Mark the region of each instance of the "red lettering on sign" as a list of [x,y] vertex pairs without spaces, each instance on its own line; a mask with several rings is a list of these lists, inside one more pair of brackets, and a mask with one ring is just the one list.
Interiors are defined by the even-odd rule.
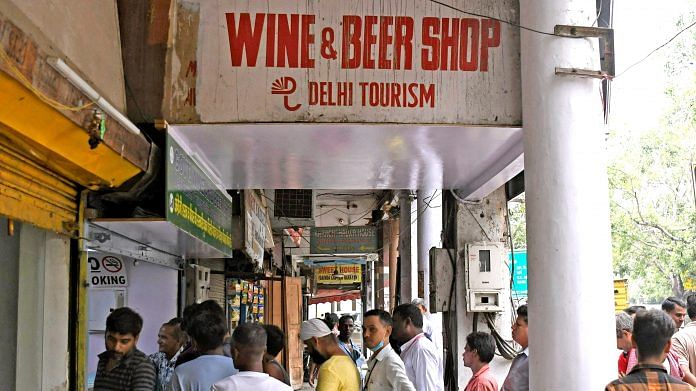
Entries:
[[243,13],[239,14],[239,25],[237,27],[234,13],[226,13],[231,60],[232,66],[241,66],[243,53],[246,49],[247,66],[255,66],[256,64],[265,18],[265,14],[261,13],[257,13],[255,19],[254,28],[251,27],[251,17],[249,13]]
[[[375,16],[370,15],[362,17],[354,15],[344,15],[343,20],[342,49],[342,69],[355,69],[361,67],[365,69],[412,69],[413,35],[413,19],[409,17]],[[390,49],[394,60],[389,60]],[[379,28],[375,33],[375,26]],[[375,51],[377,55],[375,61]]]
[[367,82],[360,82],[359,85],[361,89],[361,100],[362,106],[383,107],[406,107],[410,108],[430,106],[432,109],[435,105],[435,84],[409,83],[389,83]]
[[276,41],[275,43],[276,35],[276,14],[269,14],[267,17],[267,21],[268,25],[266,31],[267,36],[266,43],[266,67],[273,67],[275,62],[275,53]]
[[189,62],[185,76],[186,77],[188,77],[190,75],[194,77],[196,77],[197,71],[197,61],[193,60],[191,61],[189,61]]
[[290,20],[288,20],[288,15],[279,14],[278,17],[278,39],[277,66],[280,67],[285,67],[287,58],[289,68],[297,68],[299,61],[298,44],[299,46],[299,14],[294,14],[290,15]]
[[315,20],[315,15],[302,15],[301,36],[301,54],[300,58],[302,68],[313,68],[315,64],[309,50],[309,44],[314,42],[314,35],[310,33],[310,27],[314,24]]
[[364,20],[364,24],[363,63],[363,68],[368,69],[375,69],[375,62],[372,56],[372,49],[373,45],[377,42],[377,37],[375,33],[373,27],[377,24],[378,18],[375,16],[365,16]]
[[353,69],[358,68],[360,64],[361,52],[360,34],[362,23],[360,17],[355,15],[346,15],[343,17],[342,64],[342,68],[347,69]]
[[489,48],[494,47],[500,47],[500,31],[501,33],[500,21],[491,19],[483,19],[482,22],[481,55],[481,72],[488,72],[488,66]]
[[459,69],[463,71],[475,71],[478,67],[479,37],[479,19],[468,18],[466,19],[462,19],[461,26],[462,35],[469,38],[460,40],[459,59]]
[[196,88],[194,87],[190,87],[188,91],[186,99],[184,102],[185,105],[194,106],[196,105]]
[[310,81],[308,85],[309,87],[309,105],[330,106],[352,106],[353,94],[353,82],[322,82]]
[[310,68],[314,67],[314,59],[309,49],[311,44],[314,44],[315,36],[310,32],[315,20],[315,15],[285,14],[274,14],[256,13],[252,28],[251,13],[241,13],[237,16],[233,13],[226,13],[227,24],[231,61],[233,67],[242,66],[242,59],[246,53],[246,65],[252,67],[256,66],[263,33],[265,28],[266,37],[265,64],[268,67]]
[[466,18],[460,19],[425,17],[423,21],[422,36],[421,65],[423,70],[450,70],[475,71],[479,69],[483,72],[488,72],[489,48],[500,46],[500,22],[492,19],[482,19]]

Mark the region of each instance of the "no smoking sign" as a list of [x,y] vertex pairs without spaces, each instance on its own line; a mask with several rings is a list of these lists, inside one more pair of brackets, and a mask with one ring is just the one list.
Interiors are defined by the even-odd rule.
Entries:
[[89,275],[90,283],[93,288],[113,288],[126,287],[128,284],[127,274],[122,260],[118,257],[107,255],[99,255],[87,258],[90,266]]

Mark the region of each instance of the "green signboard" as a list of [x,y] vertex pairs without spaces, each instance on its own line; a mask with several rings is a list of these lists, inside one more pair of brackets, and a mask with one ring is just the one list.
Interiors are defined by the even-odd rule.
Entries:
[[217,249],[228,256],[232,257],[232,238],[231,234],[232,218],[232,200],[224,190],[219,188],[172,136],[168,134],[167,139],[166,174],[166,219],[184,231]]
[[369,226],[340,226],[336,227],[315,227],[311,229],[310,238],[310,252],[313,254],[342,254],[369,253],[377,251],[377,231],[375,227]]

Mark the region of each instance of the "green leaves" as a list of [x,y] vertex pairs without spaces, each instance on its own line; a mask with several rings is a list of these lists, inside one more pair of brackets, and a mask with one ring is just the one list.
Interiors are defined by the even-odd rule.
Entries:
[[692,33],[685,41],[690,45],[681,44],[671,48],[670,59],[665,68],[669,81],[664,90],[670,102],[657,127],[637,134],[625,125],[613,128],[608,139],[610,161],[608,169],[611,205],[611,218],[614,270],[617,276],[628,277],[631,286],[640,285],[640,297],[631,297],[632,301],[657,302],[671,295],[683,295],[683,279],[696,276],[696,188],[693,167],[696,162],[696,73],[693,64],[696,59],[696,33]]

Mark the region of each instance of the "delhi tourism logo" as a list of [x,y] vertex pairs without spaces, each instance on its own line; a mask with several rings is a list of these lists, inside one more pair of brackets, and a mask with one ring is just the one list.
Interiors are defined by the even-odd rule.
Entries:
[[302,106],[299,103],[295,105],[290,105],[289,101],[290,95],[294,93],[296,89],[297,85],[295,79],[291,77],[282,77],[275,80],[272,85],[271,92],[273,94],[284,95],[284,107],[289,111],[294,111],[298,110]]

